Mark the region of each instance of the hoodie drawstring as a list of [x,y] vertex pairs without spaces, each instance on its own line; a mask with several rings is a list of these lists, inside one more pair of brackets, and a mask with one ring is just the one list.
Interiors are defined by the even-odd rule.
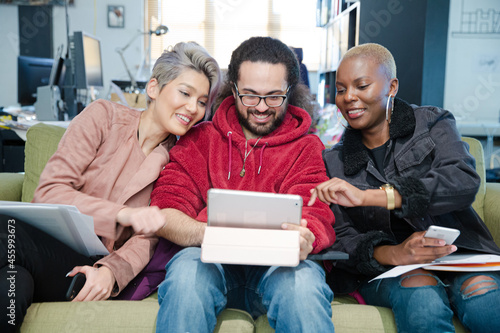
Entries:
[[[230,179],[232,166],[232,132],[228,131],[226,135],[227,135],[228,139],[228,153],[229,157],[228,166],[228,180]],[[259,164],[258,173],[259,175],[262,167],[264,150],[267,146],[268,144],[267,142],[261,147],[260,153]]]
[[228,145],[229,151],[228,172],[228,180],[229,180],[231,175],[232,161],[232,132],[230,131],[228,131],[227,134],[229,142]]
[[264,150],[268,143],[267,142],[262,146],[260,154],[260,158],[259,165],[258,174],[260,174],[261,169],[262,165],[263,157]]

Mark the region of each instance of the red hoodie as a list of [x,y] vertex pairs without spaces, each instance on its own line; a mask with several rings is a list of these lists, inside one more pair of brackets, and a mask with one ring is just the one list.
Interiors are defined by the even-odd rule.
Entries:
[[[239,176],[243,166],[246,139],[238,120],[233,96],[225,99],[216,112],[212,122],[205,122],[194,127],[170,150],[170,161],[162,171],[151,195],[151,204],[163,208],[175,208],[200,221],[207,222],[207,191],[211,188],[254,191],[301,195],[305,204],[309,201],[311,188],[328,179],[321,154],[324,146],[316,135],[306,135],[312,120],[305,110],[289,105],[282,125],[267,136],[262,137],[246,159],[244,177]],[[335,233],[333,229],[334,217],[328,205],[317,200],[312,207],[303,206],[302,216],[308,223],[307,227],[312,231],[316,238],[312,254],[332,245],[335,239]],[[249,139],[248,150],[255,145],[257,139]]]

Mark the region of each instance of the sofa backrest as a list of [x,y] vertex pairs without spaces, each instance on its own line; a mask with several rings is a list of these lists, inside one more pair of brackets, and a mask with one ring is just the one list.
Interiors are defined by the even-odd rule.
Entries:
[[57,126],[39,123],[29,128],[26,135],[27,139],[25,146],[25,174],[22,192],[22,202],[31,202],[33,198],[35,190],[38,185],[40,176],[47,162],[57,149],[59,141],[65,132],[65,128]]
[[[34,192],[38,184],[40,175],[47,162],[57,149],[59,141],[65,132],[64,128],[57,126],[40,123],[31,127],[27,133],[27,141],[25,147],[25,174],[22,193],[22,202],[31,202],[33,198]],[[469,145],[469,152],[473,155],[476,160],[476,170],[481,178],[481,184],[475,200],[472,206],[481,218],[484,220],[484,203],[486,190],[485,183],[486,179],[483,148],[481,142],[476,139],[468,137],[463,137],[461,139]]]
[[468,137],[462,137],[461,139],[469,145],[469,152],[472,154],[476,161],[476,171],[481,178],[481,182],[480,187],[477,194],[474,202],[472,206],[484,222],[484,206],[486,191],[486,176],[484,160],[484,153],[483,148],[481,142],[476,139]]

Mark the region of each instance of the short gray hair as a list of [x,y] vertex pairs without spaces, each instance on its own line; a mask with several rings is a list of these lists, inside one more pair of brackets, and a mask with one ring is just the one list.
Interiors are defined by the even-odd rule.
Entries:
[[[208,118],[210,113],[211,107],[218,93],[221,80],[221,73],[217,61],[201,46],[195,42],[181,42],[176,44],[173,48],[164,51],[157,60],[153,68],[152,74],[150,79],[156,79],[161,90],[166,85],[180,75],[187,69],[191,69],[204,74],[209,81],[210,85],[209,97],[206,108],[206,117]],[[151,98],[146,94],[147,104],[151,103]]]

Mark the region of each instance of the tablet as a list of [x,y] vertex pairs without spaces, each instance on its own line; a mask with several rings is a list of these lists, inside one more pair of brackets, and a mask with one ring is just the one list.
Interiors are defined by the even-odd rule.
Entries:
[[301,196],[297,195],[247,191],[216,189],[210,189],[208,192],[208,226],[232,227],[247,228],[272,229],[281,229],[282,223],[300,224],[303,202]]

